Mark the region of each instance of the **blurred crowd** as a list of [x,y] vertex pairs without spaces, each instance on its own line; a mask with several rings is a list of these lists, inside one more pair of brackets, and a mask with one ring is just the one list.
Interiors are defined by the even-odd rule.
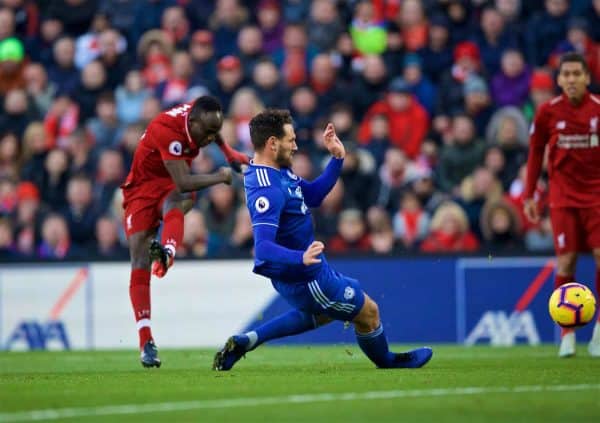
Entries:
[[[264,107],[290,108],[294,117],[299,149],[294,158],[294,171],[308,180],[318,175],[328,159],[321,135],[327,122],[333,122],[348,151],[339,182],[314,214],[317,238],[325,242],[328,253],[469,252],[496,253],[552,251],[552,235],[547,212],[539,224],[527,223],[521,211],[528,143],[528,128],[538,106],[557,94],[554,81],[558,57],[565,51],[579,51],[587,57],[594,82],[600,79],[600,0],[346,0],[0,0],[0,257],[4,259],[120,259],[128,256],[123,230],[120,185],[128,171],[133,153],[147,123],[163,109],[208,93],[218,97],[226,113],[222,135],[233,147],[251,154],[248,121]],[[200,193],[194,209],[186,216],[184,242],[178,257],[227,257],[252,254],[252,230],[240,180],[232,186],[219,185]],[[192,166],[196,173],[210,172],[225,161],[214,146],[204,150]],[[547,187],[540,181],[536,194],[543,210]]]

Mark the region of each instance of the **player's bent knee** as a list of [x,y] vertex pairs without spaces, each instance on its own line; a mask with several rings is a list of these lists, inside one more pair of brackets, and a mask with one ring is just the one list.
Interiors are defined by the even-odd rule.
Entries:
[[359,333],[367,333],[371,332],[375,330],[379,327],[380,323],[379,312],[378,305],[369,297],[365,295],[365,302],[360,312],[354,320],[355,327]]

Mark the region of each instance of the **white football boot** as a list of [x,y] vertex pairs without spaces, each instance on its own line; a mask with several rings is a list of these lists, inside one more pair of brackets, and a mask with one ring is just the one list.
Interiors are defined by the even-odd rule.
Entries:
[[600,321],[596,321],[593,333],[593,335],[588,346],[588,351],[591,357],[600,357]]
[[574,356],[576,351],[576,343],[575,330],[566,333],[562,336],[559,351],[558,356],[562,358],[566,358]]

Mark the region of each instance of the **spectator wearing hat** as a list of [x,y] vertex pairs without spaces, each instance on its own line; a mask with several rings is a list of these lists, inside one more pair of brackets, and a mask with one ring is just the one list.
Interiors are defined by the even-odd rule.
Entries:
[[282,46],[282,42],[284,26],[280,4],[280,2],[276,0],[259,0],[257,8],[257,19],[261,36],[262,50],[264,54],[269,55],[271,54]]
[[408,83],[414,96],[418,99],[419,103],[424,106],[430,116],[433,116],[437,92],[436,93],[436,88],[433,84],[427,77],[423,75],[422,68],[422,63],[420,57],[414,53],[410,53],[406,55],[404,60],[403,75],[404,80]]
[[526,46],[527,62],[535,66],[543,66],[547,61],[553,49],[565,38],[567,29],[569,6],[568,0],[544,0],[545,7],[544,11],[534,14],[527,23],[526,40]]
[[387,116],[390,126],[390,139],[392,144],[403,151],[412,160],[419,154],[421,144],[428,130],[429,124],[427,112],[424,108],[412,94],[411,86],[402,78],[395,78],[389,85],[385,98],[370,107],[360,125],[358,139],[363,145],[371,138],[370,123],[372,115],[381,114]]
[[370,106],[380,99],[386,90],[388,85],[388,71],[381,55],[370,54],[363,57],[363,66],[360,72],[354,73],[349,87],[352,107],[354,112],[354,117],[357,121],[363,118]]
[[231,55],[221,57],[217,64],[217,83],[209,91],[220,100],[223,110],[229,110],[231,100],[236,90],[245,84],[245,80],[242,65],[238,57]]
[[438,96],[436,104],[436,115],[450,115],[462,111],[464,107],[464,89],[463,85],[469,76],[480,74],[481,62],[479,49],[474,42],[466,41],[459,44],[454,48],[453,55],[454,61],[452,67],[442,74],[438,87]]
[[208,30],[198,30],[192,34],[189,51],[193,63],[194,71],[191,80],[191,85],[196,86],[200,85],[205,86],[212,86],[216,84],[217,60],[215,57],[215,50],[213,44],[214,38],[212,32]]
[[488,86],[485,80],[476,74],[471,74],[463,84],[464,106],[464,113],[472,119],[476,128],[476,133],[479,137],[484,135],[488,124],[494,111],[494,107]]
[[487,75],[494,75],[500,70],[501,64],[501,58],[505,49],[515,49],[519,47],[517,35],[508,31],[503,17],[498,10],[490,6],[483,9],[480,20],[480,30],[476,33],[475,40],[481,54],[481,59]]
[[0,41],[0,96],[5,95],[9,90],[24,88],[25,86],[25,82],[23,73],[25,65],[24,60],[24,51],[22,43],[16,38],[12,37]]
[[35,254],[35,247],[39,241],[40,235],[41,220],[45,212],[45,208],[41,204],[40,192],[36,185],[31,182],[26,181],[20,183],[17,187],[17,195],[18,201],[16,210],[13,217],[15,240],[15,248],[23,256],[30,257]]
[[529,88],[529,98],[523,108],[524,115],[528,122],[533,121],[534,114],[538,109],[540,105],[552,99],[555,95],[555,84],[553,78],[546,70],[540,69],[533,71],[530,81]]
[[491,85],[493,101],[500,107],[505,106],[513,106],[522,107],[528,99],[531,75],[531,71],[524,61],[522,53],[518,50],[512,49],[508,49],[502,54],[501,67],[500,71],[494,75]]
[[450,36],[449,31],[450,23],[447,17],[441,14],[436,14],[429,19],[428,41],[426,45],[417,52],[422,60],[422,71],[432,82],[437,83],[443,70],[449,69],[453,62],[453,56],[450,44]]

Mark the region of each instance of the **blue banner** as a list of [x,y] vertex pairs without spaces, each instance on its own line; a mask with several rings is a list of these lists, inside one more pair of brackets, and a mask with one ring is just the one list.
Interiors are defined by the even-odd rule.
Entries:
[[[365,292],[378,303],[386,334],[391,342],[413,343],[434,342],[473,344],[512,345],[518,343],[532,344],[557,342],[559,331],[548,315],[548,300],[553,288],[555,261],[551,258],[436,258],[406,259],[333,259],[329,262],[336,270],[359,280]],[[354,343],[354,332],[351,325],[335,322],[316,330],[278,341],[280,343]],[[251,328],[290,309],[289,305],[278,296],[246,329]],[[586,255],[579,260],[576,280],[594,289],[594,261]],[[593,323],[577,331],[578,340],[585,343],[590,339]]]

